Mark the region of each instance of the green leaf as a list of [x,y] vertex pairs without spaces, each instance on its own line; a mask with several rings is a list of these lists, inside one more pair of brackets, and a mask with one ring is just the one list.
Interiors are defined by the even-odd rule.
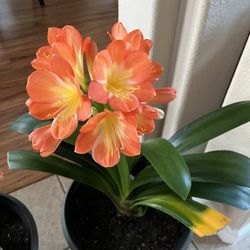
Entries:
[[184,152],[207,141],[224,133],[245,123],[250,121],[250,101],[243,101],[245,102],[240,102],[229,105],[207,114],[199,118],[181,129],[176,133],[169,139],[172,144],[181,152]]
[[147,184],[158,182],[162,182],[162,180],[158,174],[151,165],[139,172],[131,183],[130,190],[131,191],[135,190],[137,188]]
[[119,173],[117,167],[111,167],[109,168],[105,168],[105,170],[110,177],[113,181],[115,184],[118,191],[119,195],[122,194],[122,189],[120,179]]
[[140,159],[141,157],[141,155],[136,155],[138,156],[129,157],[125,157],[127,158],[127,162],[129,167],[130,173],[133,169],[133,168]]
[[8,153],[8,164],[10,169],[14,169],[18,170],[22,169],[38,171],[47,172],[53,174],[61,175],[87,185],[100,191],[107,195],[110,199],[116,202],[116,197],[115,192],[109,182],[105,180],[102,175],[101,175],[94,169],[89,168],[85,168],[71,162],[62,159],[55,156],[51,156],[46,158],[42,158],[39,154],[34,152],[20,151],[12,151]]
[[250,159],[247,157],[235,152],[229,151],[213,151],[206,153],[192,154],[183,156],[188,166],[193,181],[210,182],[223,183],[233,185],[238,185],[243,186],[250,187]]
[[73,145],[62,142],[55,152],[55,154],[74,162],[85,168],[89,168],[91,171],[93,170],[97,172],[103,178],[112,185],[113,190],[116,190],[117,194],[119,194],[116,184],[113,180],[109,175],[106,168],[104,168],[95,162],[93,160],[91,155],[87,153],[88,154],[78,154],[74,152],[74,147]]
[[219,202],[226,204],[245,210],[250,209],[250,188],[235,185],[231,185],[219,183],[199,182],[194,182],[193,181],[192,186],[190,193],[191,196]]
[[190,199],[184,201],[172,192],[166,192],[166,193],[152,196],[142,197],[136,201],[134,205],[138,207],[138,205],[151,207],[159,210],[173,217],[178,220],[182,223],[189,228],[199,236],[206,236],[211,235],[215,233],[224,227],[229,223],[229,219],[215,210],[212,209],[204,205]]
[[39,120],[33,117],[27,113],[25,113],[25,114],[21,116],[16,120],[13,123],[11,127],[11,129],[22,133],[29,134],[32,132],[35,127],[40,126],[38,125],[44,123],[44,121]]
[[184,199],[186,199],[189,193],[191,186],[191,180],[190,176],[189,171],[183,158],[172,145],[171,143],[164,139],[160,138],[159,139],[155,139],[142,143],[142,155],[144,155],[154,168],[164,182],[175,192]]
[[125,156],[123,155],[122,154],[119,162],[117,166],[117,167],[119,174],[121,184],[121,188],[123,197],[127,197],[128,193],[129,195],[130,181],[130,175],[127,161]]

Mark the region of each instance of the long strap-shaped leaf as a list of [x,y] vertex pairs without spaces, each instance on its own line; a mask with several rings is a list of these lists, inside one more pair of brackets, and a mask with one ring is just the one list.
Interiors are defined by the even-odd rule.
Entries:
[[235,185],[231,185],[220,183],[198,182],[192,182],[192,187],[190,193],[191,196],[219,202],[233,206],[244,210],[249,209],[250,209],[250,188]]
[[85,168],[89,168],[92,172],[93,170],[97,173],[108,182],[112,186],[113,190],[116,190],[116,193],[119,194],[118,187],[117,187],[115,182],[114,181],[110,176],[106,169],[94,162],[91,155],[87,153],[88,154],[78,154],[74,152],[74,146],[70,144],[64,142],[63,141],[55,152],[55,154],[72,161],[80,165]]
[[204,205],[194,201],[190,199],[184,201],[176,195],[172,193],[168,193],[160,195],[154,195],[139,199],[134,205],[139,205],[151,207],[159,210],[165,213],[170,215],[181,222],[189,228],[200,237],[215,234],[219,230],[223,228],[228,224],[230,220],[226,217],[220,213],[215,210]]
[[67,177],[90,186],[102,192],[108,196],[111,200],[116,201],[116,196],[114,191],[106,180],[93,169],[87,168],[82,167],[76,164],[66,161],[55,156],[51,156],[46,158],[41,158],[38,153],[33,152],[21,151],[12,151],[8,153],[8,164],[11,169],[25,169],[30,170],[47,172]]
[[250,101],[243,101],[245,102],[240,102],[229,105],[207,114],[199,118],[181,129],[170,138],[170,142],[181,152],[184,152],[209,140],[228,131],[245,123],[250,121]]
[[150,183],[162,182],[162,180],[159,175],[154,169],[151,165],[145,168],[141,171],[138,174],[131,183],[130,190],[132,191],[144,185],[146,185]]
[[191,186],[191,180],[190,176],[189,171],[183,158],[172,145],[171,143],[164,139],[160,138],[159,139],[155,139],[142,143],[142,153],[147,159],[154,168],[164,182],[175,192],[184,199],[186,199],[189,193]]
[[243,186],[250,187],[250,159],[247,157],[235,152],[229,151],[212,151],[212,152],[196,154],[184,155],[184,158],[187,164],[193,181],[198,181],[213,182],[229,184],[230,185],[238,185]]
[[11,126],[11,129],[22,133],[29,134],[33,131],[35,127],[44,122],[33,117],[27,113],[25,113],[13,122]]
[[122,194],[125,199],[127,197],[129,193],[130,183],[130,176],[129,169],[126,157],[127,156],[121,155],[121,158],[117,166],[117,167],[119,174],[122,190]]

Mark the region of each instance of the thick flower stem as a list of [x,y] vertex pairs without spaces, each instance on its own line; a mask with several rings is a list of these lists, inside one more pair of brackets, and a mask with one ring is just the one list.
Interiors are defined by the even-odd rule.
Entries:
[[127,200],[122,200],[118,203],[120,204],[115,204],[119,215],[123,216],[134,217],[140,217],[144,216],[145,212],[146,212],[146,208],[140,206],[132,207],[131,206],[131,201]]

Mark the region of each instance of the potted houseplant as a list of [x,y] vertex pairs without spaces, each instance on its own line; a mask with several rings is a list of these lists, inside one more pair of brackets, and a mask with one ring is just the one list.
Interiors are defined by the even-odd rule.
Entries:
[[32,250],[38,250],[38,237],[36,225],[34,220],[30,212],[20,201],[15,198],[11,196],[6,194],[0,193],[0,249],[7,250],[15,249]]
[[[29,98],[26,104],[30,112],[17,119],[11,128],[28,134],[34,149],[41,153],[18,151],[8,152],[8,164],[11,169],[28,169],[49,172],[70,178],[78,182],[73,184],[66,197],[63,218],[64,233],[72,249],[161,249],[186,248],[191,239],[190,233],[166,215],[170,215],[199,236],[211,235],[225,227],[229,222],[229,218],[205,205],[193,200],[193,197],[209,199],[244,209],[248,209],[250,205],[250,160],[239,153],[228,151],[218,151],[196,154],[186,154],[188,150],[205,142],[250,120],[250,102],[239,102],[217,110],[198,119],[181,129],[168,140],[159,138],[140,143],[140,136],[154,131],[154,121],[163,117],[162,111],[149,105],[171,102],[177,94],[173,88],[154,88],[153,84],[164,70],[159,64],[149,59],[149,52],[153,42],[145,39],[139,29],[128,33],[121,23],[116,23],[109,34],[111,41],[107,48],[98,52],[96,44],[88,36],[84,41],[75,27],[50,28],[48,32],[48,45],[40,48],[32,64],[35,70],[28,78],[27,87]],[[146,234],[149,230],[153,234]]]

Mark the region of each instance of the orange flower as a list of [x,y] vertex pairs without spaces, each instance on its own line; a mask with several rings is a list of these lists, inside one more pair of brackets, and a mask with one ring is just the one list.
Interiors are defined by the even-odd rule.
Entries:
[[45,69],[50,70],[50,60],[52,55],[56,55],[67,61],[69,63],[73,70],[75,77],[80,84],[84,90],[87,90],[86,79],[84,73],[84,63],[83,59],[84,51],[84,42],[81,35],[73,26],[67,25],[61,29],[56,27],[52,27],[48,29],[48,40],[49,46],[45,46],[40,48],[37,53],[37,58],[32,61],[32,66],[36,69]]
[[153,132],[155,128],[155,125],[154,120],[162,119],[164,116],[164,112],[161,110],[157,108],[151,106],[141,102],[139,108],[131,112],[127,113],[126,114],[127,120],[137,128],[138,135],[148,134]]
[[74,72],[75,77],[85,91],[87,88],[86,81],[84,73],[84,68],[83,53],[84,55],[83,46],[84,42],[80,33],[72,26],[66,25],[62,29],[54,28],[49,28],[48,35],[48,39],[49,43],[52,47],[52,52],[58,55],[67,61],[71,66]]
[[46,157],[52,154],[57,148],[61,142],[63,140],[57,139],[55,139],[51,134],[50,129],[51,125],[47,125],[34,130],[29,136],[29,140],[32,141],[32,146],[34,150],[39,151],[40,151],[40,155],[43,157]]
[[84,121],[84,120],[88,119],[91,113],[91,103],[88,97],[83,94],[77,81],[72,77],[71,70],[72,70],[68,63],[59,57],[55,55],[50,59],[50,66],[53,71],[39,70],[35,71],[29,76],[26,88],[30,98],[26,103],[32,116],[33,116],[41,120],[46,120],[54,118],[53,122],[50,129],[54,138],[59,139],[64,139],[71,135],[75,130],[77,128],[78,120]]
[[97,54],[93,66],[93,81],[89,84],[88,94],[90,98],[97,102],[105,104],[108,103],[113,109],[128,112],[138,108],[139,104],[139,101],[137,97],[138,91],[147,88],[147,85],[141,85],[144,81],[148,79],[151,73],[152,66],[147,54],[141,51],[129,51],[124,41],[113,41],[108,47]]
[[95,161],[104,167],[110,167],[115,166],[119,162],[120,156],[120,152],[128,156],[134,156],[140,154],[140,141],[137,132],[136,128],[130,123],[122,113],[118,111],[114,112],[110,112],[109,110],[105,110],[100,113],[89,119],[87,123],[82,127],[76,141],[75,152],[82,154],[84,154],[92,150],[92,156]]
[[133,31],[129,33],[127,31],[121,22],[118,22],[114,24],[112,28],[111,33],[108,33],[112,41],[117,40],[124,40],[127,44],[128,42],[130,50],[140,50],[145,52],[148,54],[152,46],[152,41],[148,39],[144,39],[142,32],[138,29]]

